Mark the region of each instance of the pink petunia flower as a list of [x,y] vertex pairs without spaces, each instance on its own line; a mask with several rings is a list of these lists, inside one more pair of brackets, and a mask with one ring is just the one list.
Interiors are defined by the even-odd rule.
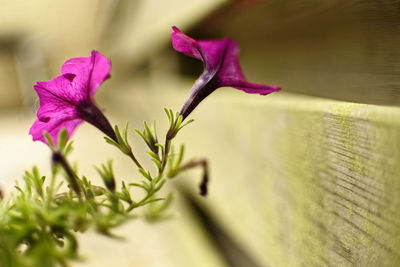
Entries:
[[180,111],[180,115],[185,119],[201,101],[219,87],[229,86],[253,94],[266,95],[281,89],[276,85],[271,86],[267,85],[251,83],[247,81],[240,67],[238,59],[239,50],[238,46],[234,40],[228,38],[217,40],[207,40],[197,41],[187,36],[174,26],[172,36],[172,44],[174,49],[187,55],[203,61],[205,69],[193,86],[190,96]]
[[40,106],[37,112],[37,119],[31,127],[29,132],[35,141],[38,140],[47,143],[43,135],[45,131],[49,133],[56,144],[60,129],[66,128],[69,138],[80,123],[87,121],[99,129],[109,137],[115,141],[117,141],[115,133],[109,122],[98,107],[94,103],[93,97],[97,89],[102,82],[110,77],[111,61],[96,51],[92,51],[91,56],[85,57],[73,58],[66,61],[63,65],[61,71],[62,75],[59,76],[50,81],[38,82],[34,87],[39,97]]

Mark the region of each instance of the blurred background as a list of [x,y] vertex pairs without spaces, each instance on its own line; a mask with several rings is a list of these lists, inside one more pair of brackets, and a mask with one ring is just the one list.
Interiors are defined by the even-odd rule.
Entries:
[[[211,197],[201,201],[195,196],[200,172],[193,172],[183,179],[188,191],[186,197],[178,195],[172,210],[175,218],[153,225],[136,220],[117,231],[130,234],[126,242],[112,242],[108,239],[92,235],[82,237],[83,254],[88,260],[76,266],[107,266],[118,263],[122,266],[265,266],[274,252],[268,256],[263,223],[257,213],[264,200],[262,190],[256,187],[242,196],[247,177],[263,177],[267,162],[274,161],[274,155],[265,155],[264,148],[275,145],[266,141],[262,145],[252,139],[262,138],[258,125],[264,118],[255,110],[267,100],[278,99],[286,92],[359,103],[397,106],[400,102],[400,26],[400,2],[395,0],[324,0],[190,0],[73,0],[65,1],[43,0],[28,1],[16,0],[0,0],[0,184],[9,190],[25,169],[36,163],[44,169],[49,167],[49,151],[45,145],[32,142],[28,132],[39,104],[33,85],[38,81],[49,80],[58,75],[64,61],[73,57],[87,57],[94,48],[112,60],[111,78],[102,85],[96,96],[96,101],[106,112],[112,123],[121,125],[130,120],[131,128],[141,128],[143,120],[158,119],[161,133],[166,126],[162,108],[167,107],[178,111],[189,93],[191,86],[202,70],[202,63],[172,50],[170,39],[173,24],[195,39],[232,37],[239,43],[241,49],[240,60],[246,77],[253,82],[279,85],[286,91],[260,99],[233,89],[223,89],[216,92],[191,115],[197,122],[183,134],[180,141],[188,142],[188,156],[199,155],[210,159],[212,177],[220,180],[211,183]],[[74,135],[75,147],[74,159],[80,161],[83,174],[97,177],[92,166],[115,156],[117,174],[126,179],[133,176],[134,168],[111,147],[100,144],[103,138],[92,126],[84,124]],[[191,198],[208,206],[212,203],[225,203],[227,207],[220,207],[217,216],[206,210],[195,210]],[[248,122],[251,126],[245,130],[241,125],[252,114],[258,119]],[[262,130],[286,128],[278,121],[275,125],[263,126]],[[132,133],[134,147],[140,152],[144,147]],[[230,221],[214,219],[226,216],[235,221]],[[243,205],[238,196],[246,198],[249,202]],[[239,255],[237,259],[232,262],[231,255]]]
[[68,58],[88,55],[93,48],[98,50],[113,60],[113,80],[109,82],[117,84],[139,79],[160,84],[187,76],[196,77],[201,69],[201,63],[172,51],[170,43],[171,26],[175,25],[196,39],[231,37],[237,40],[241,48],[241,62],[249,79],[261,82],[278,83],[288,91],[364,103],[399,104],[398,94],[399,54],[397,47],[400,38],[398,25],[400,8],[398,1],[358,0],[347,1],[337,0],[333,1],[297,0],[287,3],[277,0],[227,0],[163,1],[152,0],[146,1],[108,0],[63,3],[41,0],[30,3],[18,1],[2,1],[0,37],[1,77],[0,108],[18,108],[25,105],[28,110],[36,98],[31,86],[35,81],[48,79],[58,74],[62,63]]

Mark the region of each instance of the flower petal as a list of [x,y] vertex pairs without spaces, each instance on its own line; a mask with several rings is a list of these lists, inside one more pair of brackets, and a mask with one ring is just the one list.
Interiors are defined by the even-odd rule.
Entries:
[[229,39],[220,39],[222,40],[202,41],[198,41],[198,45],[199,45],[201,53],[202,53],[204,62],[207,70],[214,73],[219,72],[221,69],[226,68],[225,64],[231,64],[233,59],[237,61],[238,49],[237,45],[233,40]]
[[243,91],[247,93],[254,94],[266,95],[281,90],[281,88],[276,85],[270,86],[269,85],[252,83],[245,81],[239,81],[235,80],[229,81],[231,80],[226,80],[223,82],[223,86],[229,86]]
[[47,131],[51,135],[55,142],[57,142],[58,132],[65,127],[69,138],[78,124],[85,120],[98,128],[111,138],[116,140],[115,134],[108,121],[97,107],[93,103],[93,96],[96,90],[103,81],[108,78],[111,66],[110,60],[106,58],[96,51],[92,51],[91,57],[72,58],[66,61],[62,67],[63,74],[49,81],[38,82],[34,87],[39,97],[40,102],[40,106],[37,113],[38,119],[31,127],[30,132],[34,140],[39,140],[46,143],[42,132]]
[[69,73],[77,75],[74,80],[74,87],[86,98],[93,98],[94,94],[101,83],[105,80],[110,77],[111,61],[105,57],[97,51],[93,50],[90,57],[82,57],[72,58],[66,61],[63,65],[61,70],[62,74],[67,74]]
[[[230,39],[225,39],[222,41],[220,41],[218,45],[219,47],[218,55],[213,57],[219,62],[214,64],[219,64],[218,76],[221,80],[228,79],[241,80],[245,80],[245,77],[241,69],[238,59],[239,52],[239,48],[237,44],[234,40]],[[210,43],[209,46],[213,46]],[[214,45],[217,46],[217,44]]]
[[68,118],[62,117],[58,117],[60,118],[52,119],[47,122],[40,121],[39,119],[34,122],[30,129],[29,134],[31,134],[34,141],[39,140],[47,144],[47,142],[42,134],[47,131],[52,138],[55,145],[57,145],[59,132],[62,128],[66,128],[68,135],[68,140],[78,125],[84,121],[80,119],[74,119],[68,120]]
[[76,113],[76,108],[80,101],[83,101],[80,95],[76,93],[69,78],[69,75],[61,75],[48,82],[38,82],[34,87],[39,97],[40,105],[37,114],[39,120],[44,121],[48,120],[53,117],[57,117],[61,115],[66,115],[72,118]]
[[176,51],[180,52],[192,57],[202,60],[202,56],[199,52],[199,48],[196,41],[193,39],[189,37],[180,31],[177,27],[174,26],[172,27],[173,31],[171,38],[173,47]]
[[219,87],[230,86],[248,93],[256,93],[264,95],[281,90],[276,85],[272,86],[261,84],[250,83],[246,79],[242,71],[238,60],[239,48],[235,41],[228,38],[217,40],[207,40],[197,41],[187,36],[177,28],[173,26],[172,41],[174,49],[187,55],[203,61],[205,66],[205,70],[197,80],[193,87],[190,95],[179,113],[185,118],[189,115],[200,102]]
[[[238,52],[238,48],[236,44],[233,40],[229,39],[213,40],[207,40],[197,41],[189,37],[182,32],[176,27],[173,27],[172,40],[173,48],[177,51],[198,59],[203,61],[205,65],[207,70],[211,71],[219,69],[223,65],[224,61],[229,62],[229,60],[237,58]],[[227,56],[228,60],[224,60]]]
[[74,92],[72,89],[71,82],[65,75],[61,75],[48,82],[38,82],[34,87],[39,97],[40,106],[37,112],[38,119],[34,123],[31,128],[29,133],[31,134],[34,140],[39,140],[47,143],[43,135],[44,131],[48,132],[52,138],[54,143],[57,143],[58,135],[59,131],[64,127],[66,128],[69,136],[71,136],[75,128],[82,120],[77,118],[77,109],[76,105],[68,100],[75,98],[70,94]]

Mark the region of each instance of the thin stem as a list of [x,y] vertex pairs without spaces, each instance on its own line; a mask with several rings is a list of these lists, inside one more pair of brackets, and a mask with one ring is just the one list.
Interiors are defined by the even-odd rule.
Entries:
[[137,166],[138,168],[143,169],[143,168],[136,158],[133,154],[133,153],[131,150],[130,153],[128,155],[133,161]]
[[166,166],[167,161],[172,138],[169,137],[168,133],[167,133],[165,142],[164,151],[162,158],[161,171],[160,169],[159,175],[161,176],[163,173]]
[[49,208],[51,203],[53,199],[55,183],[56,179],[56,176],[54,172],[53,172],[51,176],[49,187],[49,189],[46,203],[48,208]]
[[203,196],[207,195],[207,191],[208,191],[207,185],[209,181],[208,167],[208,163],[206,159],[201,159],[199,160],[193,160],[187,163],[179,168],[179,171],[191,169],[199,166],[203,169],[203,173],[202,180],[201,180],[199,188],[200,188],[200,194]]
[[139,201],[131,204],[126,210],[127,212],[131,212],[133,209],[143,206],[148,199],[149,199],[153,196],[155,192],[153,191],[149,193]]
[[171,126],[167,133],[165,138],[165,142],[164,151],[162,159],[161,169],[159,173],[160,177],[164,171],[168,159],[169,151],[172,139],[174,138],[177,133],[175,130],[175,128],[178,118],[176,118],[174,123],[173,126]]
[[63,168],[66,173],[68,178],[68,182],[69,182],[71,187],[75,192],[78,196],[80,201],[82,200],[81,197],[81,188],[78,182],[78,178],[77,176],[69,164],[64,156],[59,152],[53,152],[52,159],[54,163],[59,164]]

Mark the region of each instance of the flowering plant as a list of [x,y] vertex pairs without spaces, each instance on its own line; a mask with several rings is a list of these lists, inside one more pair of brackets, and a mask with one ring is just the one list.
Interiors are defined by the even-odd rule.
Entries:
[[[78,243],[75,231],[84,232],[91,227],[103,235],[112,236],[111,229],[132,218],[133,211],[143,206],[154,205],[147,217],[153,219],[160,217],[170,202],[170,196],[162,197],[157,195],[166,182],[188,169],[199,166],[203,168],[203,175],[200,185],[200,195],[206,195],[208,177],[207,162],[203,160],[184,161],[184,150],[182,145],[178,153],[172,153],[172,142],[182,128],[194,120],[185,120],[194,108],[207,96],[219,87],[231,86],[249,93],[258,93],[264,95],[279,90],[277,86],[260,85],[247,82],[240,68],[237,57],[239,48],[234,41],[229,39],[202,41],[196,41],[183,34],[178,28],[173,27],[172,42],[174,49],[203,61],[206,69],[193,86],[192,92],[178,114],[169,109],[164,109],[170,124],[162,143],[157,135],[155,123],[150,127],[145,121],[143,130],[136,130],[148,148],[147,152],[158,171],[153,173],[143,168],[136,157],[128,140],[128,125],[121,131],[118,126],[112,127],[109,121],[94,101],[94,95],[100,84],[110,77],[111,61],[95,50],[90,56],[69,59],[63,64],[60,75],[49,81],[37,83],[34,87],[39,97],[40,106],[37,112],[37,119],[33,124],[29,132],[35,140],[41,141],[48,145],[52,153],[52,167],[50,175],[43,176],[36,166],[26,172],[23,178],[24,186],[17,184],[15,192],[0,201],[0,266],[67,266],[70,260],[78,257]],[[68,158],[72,150],[72,142],[69,141],[77,126],[85,121],[96,127],[104,134],[106,142],[114,146],[133,161],[141,177],[140,181],[123,181],[118,185],[114,175],[112,160],[96,168],[104,183],[102,186],[95,185],[86,177],[80,177]],[[136,197],[135,189],[144,190],[144,195],[140,198]],[[68,187],[63,186],[65,180]]]

